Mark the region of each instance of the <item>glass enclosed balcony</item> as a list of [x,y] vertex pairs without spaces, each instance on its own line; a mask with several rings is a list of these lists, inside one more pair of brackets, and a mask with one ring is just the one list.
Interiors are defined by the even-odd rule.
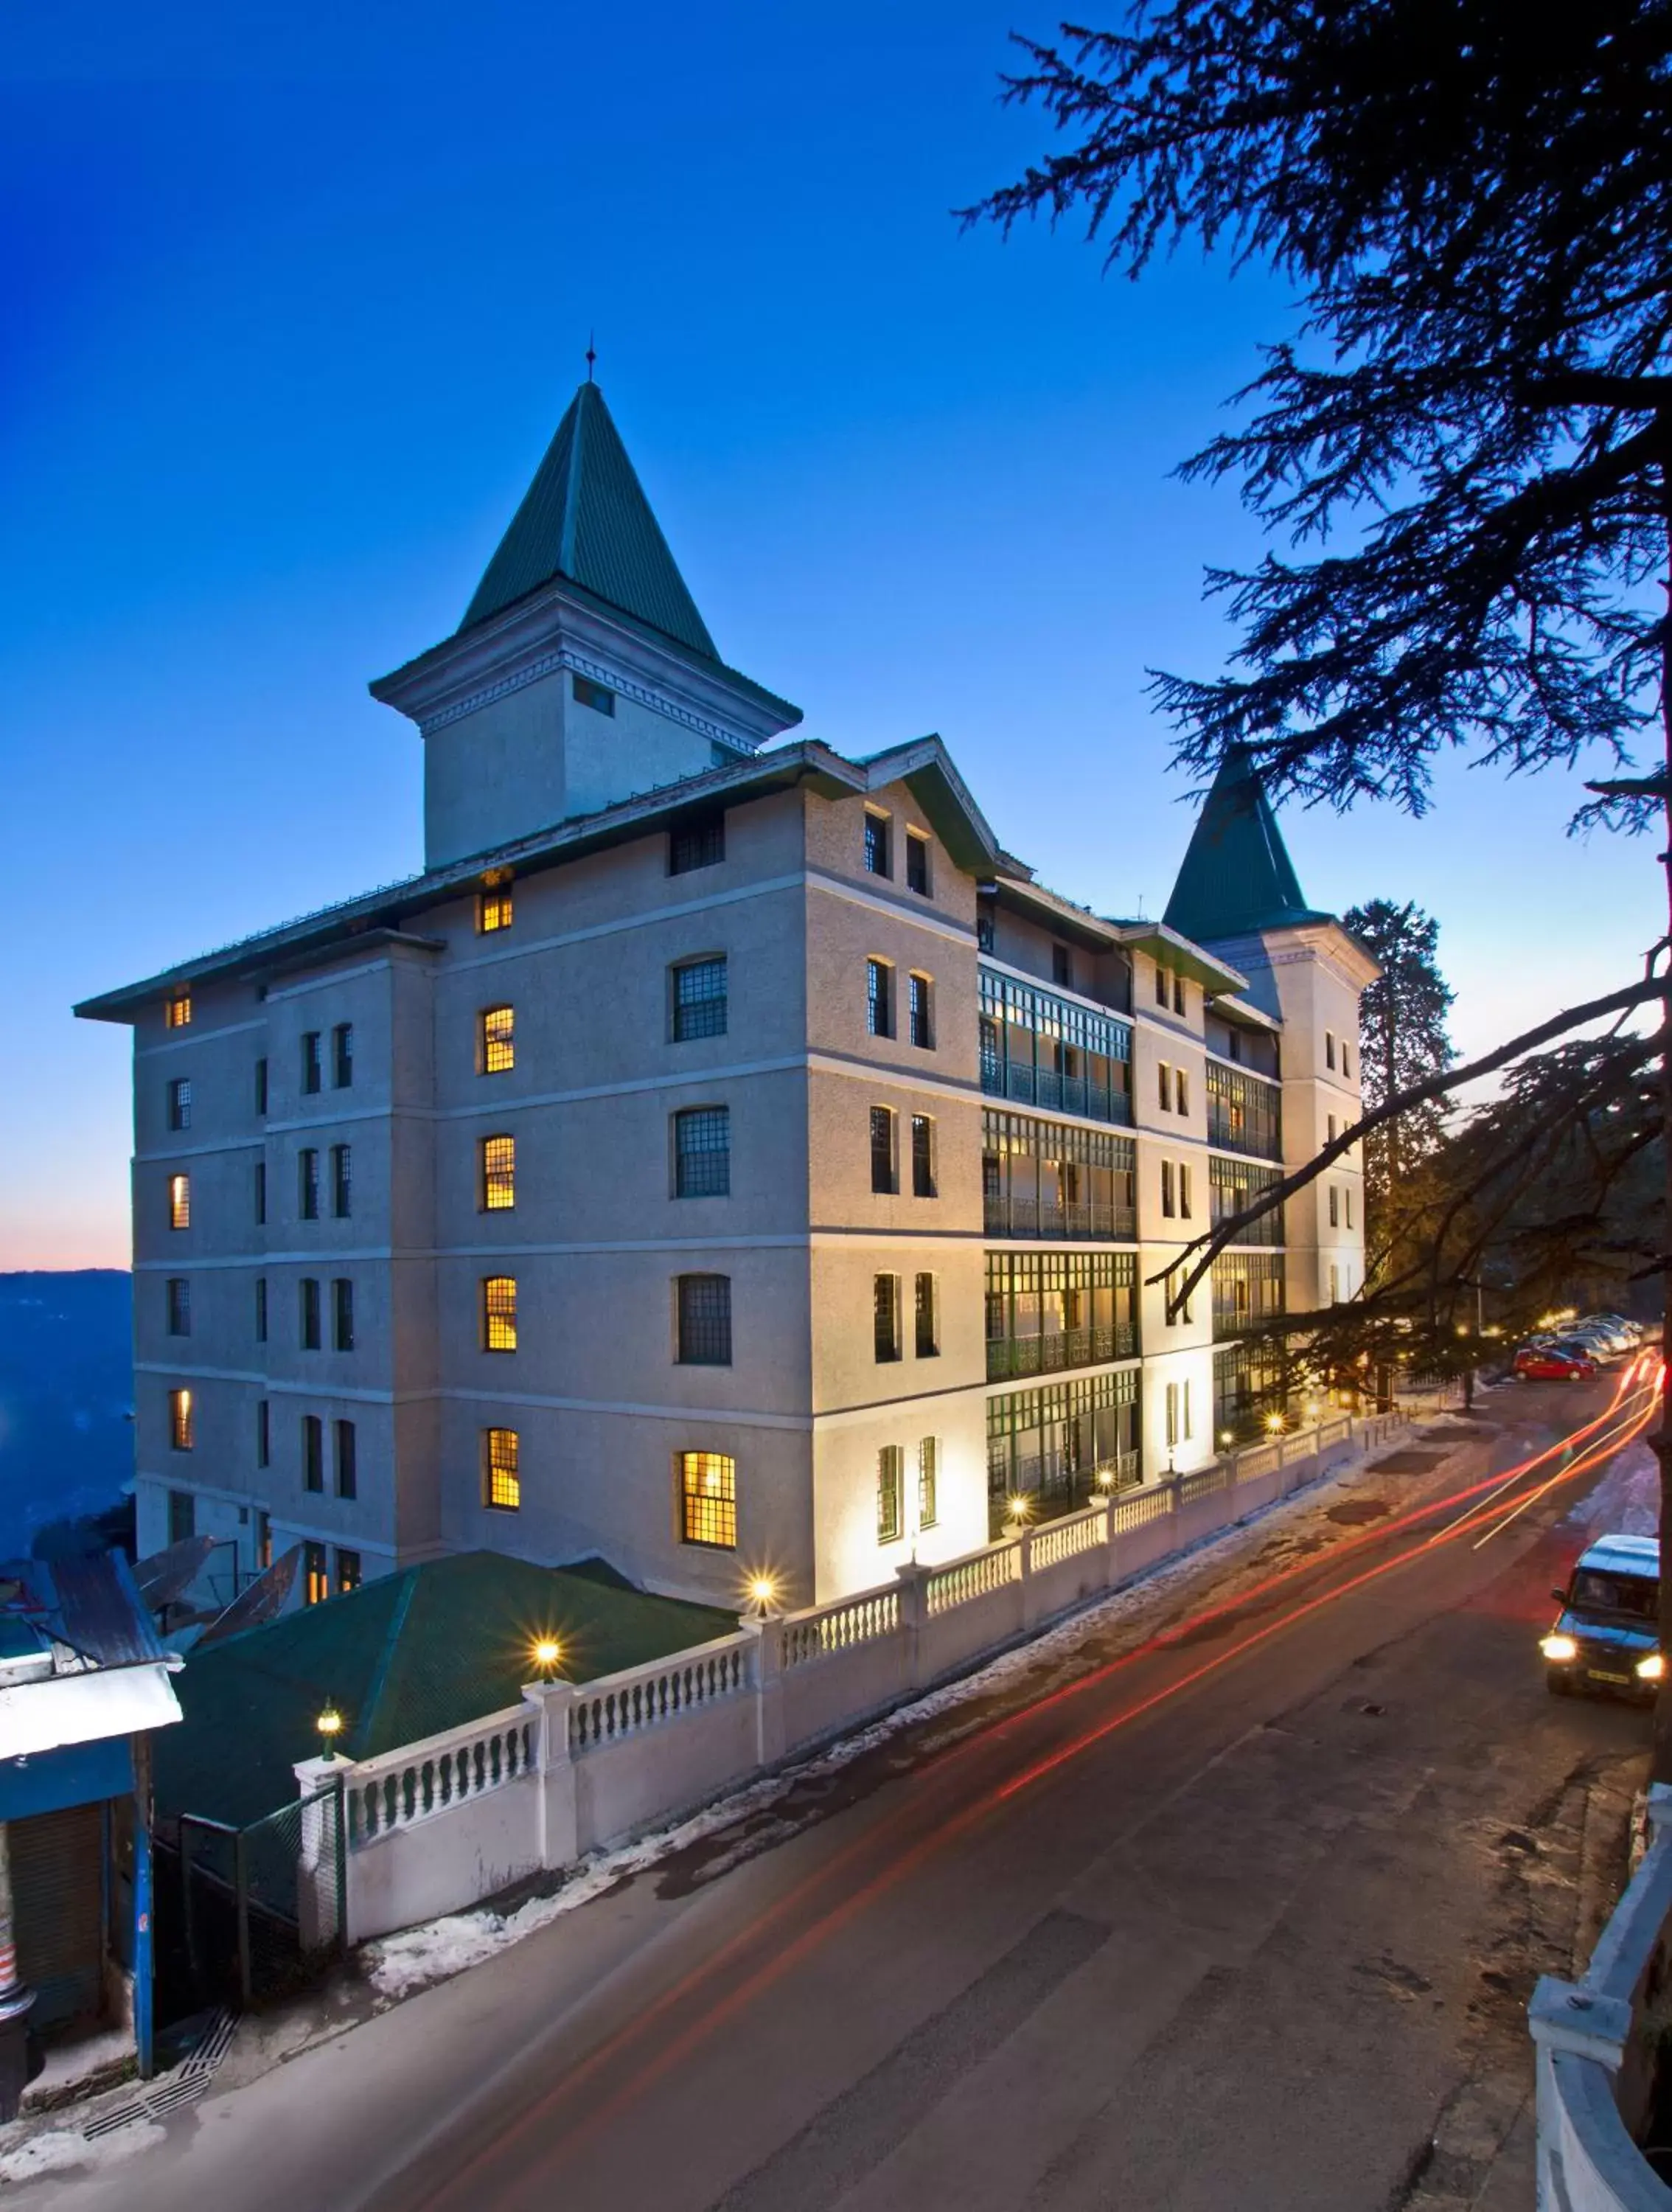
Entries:
[[1131,1122],[1131,1025],[1071,1003],[1050,992],[982,969],[980,981],[980,1061],[982,1089],[990,1096],[1109,1122]]

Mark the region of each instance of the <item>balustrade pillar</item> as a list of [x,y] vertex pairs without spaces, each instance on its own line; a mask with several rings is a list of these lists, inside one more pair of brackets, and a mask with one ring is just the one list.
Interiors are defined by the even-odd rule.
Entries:
[[[294,1765],[293,1771],[302,1802],[297,1866],[299,1934],[303,1952],[325,1948],[340,1938],[345,1944],[352,1941],[352,1914],[348,1911],[347,1822],[341,1793],[347,1762],[329,1757],[316,1757]],[[344,1917],[350,1925],[338,1925]]]
[[539,1865],[546,1871],[558,1870],[573,1863],[591,1844],[580,1837],[580,1810],[571,1741],[570,1716],[575,1693],[574,1684],[567,1681],[542,1681],[522,1686],[521,1695],[536,1716],[533,1735],[534,1769],[537,1778],[537,1840]]
[[899,1633],[902,1644],[902,1687],[913,1691],[923,1687],[927,1676],[922,1644],[927,1626],[927,1583],[929,1569],[915,1560],[897,1567]]
[[750,1676],[756,1700],[757,1760],[761,1767],[777,1763],[786,1754],[787,1735],[783,1706],[783,1617],[780,1613],[764,1610],[739,1616],[739,1627],[756,1640],[750,1658]]

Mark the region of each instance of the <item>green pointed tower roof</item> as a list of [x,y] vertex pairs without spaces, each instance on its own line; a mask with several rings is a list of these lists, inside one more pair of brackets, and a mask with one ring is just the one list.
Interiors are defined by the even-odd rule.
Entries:
[[1166,908],[1164,924],[1199,944],[1249,933],[1333,918],[1307,906],[1250,750],[1237,745],[1226,752],[1202,808]]
[[468,630],[544,585],[562,579],[706,659],[718,661],[717,651],[660,531],[597,384],[588,380],[579,387],[466,611],[459,630]]

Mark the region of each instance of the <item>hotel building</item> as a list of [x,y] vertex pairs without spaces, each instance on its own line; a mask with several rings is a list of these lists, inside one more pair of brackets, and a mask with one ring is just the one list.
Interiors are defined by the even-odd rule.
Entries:
[[1352,1297],[1363,1281],[1362,1189],[1346,1161],[1223,1256],[1183,1311],[1156,1279],[1190,1240],[1358,1115],[1357,995],[1376,969],[1334,919],[1305,906],[1269,807],[1245,763],[1229,763],[1206,803],[1164,921],[1102,917],[1053,894],[1001,845],[938,736],[892,744],[857,761],[790,732],[800,710],[723,663],[673,562],[596,385],[581,387],[456,633],[371,687],[414,724],[424,752],[423,871],[80,1006],[134,1029],[137,1483],[141,1551],[196,1532],[234,1544],[242,1575],[299,1544],[308,1598],[445,1551],[487,1547],[555,1564],[597,1555],[648,1588],[727,1603],[748,1573],[770,1568],[792,1603],[823,1601],[984,1543],[1021,1499],[1036,1519],[1071,1510],[1095,1491],[1200,1465],[1262,1414],[1272,1384],[1237,1336],[1261,1315]]

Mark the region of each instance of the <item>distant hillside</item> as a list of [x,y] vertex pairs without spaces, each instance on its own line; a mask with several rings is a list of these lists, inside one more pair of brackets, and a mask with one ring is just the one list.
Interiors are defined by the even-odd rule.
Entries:
[[46,1524],[100,1511],[115,1504],[132,1474],[131,1279],[125,1271],[0,1273],[0,1558],[27,1553],[33,1534]]

